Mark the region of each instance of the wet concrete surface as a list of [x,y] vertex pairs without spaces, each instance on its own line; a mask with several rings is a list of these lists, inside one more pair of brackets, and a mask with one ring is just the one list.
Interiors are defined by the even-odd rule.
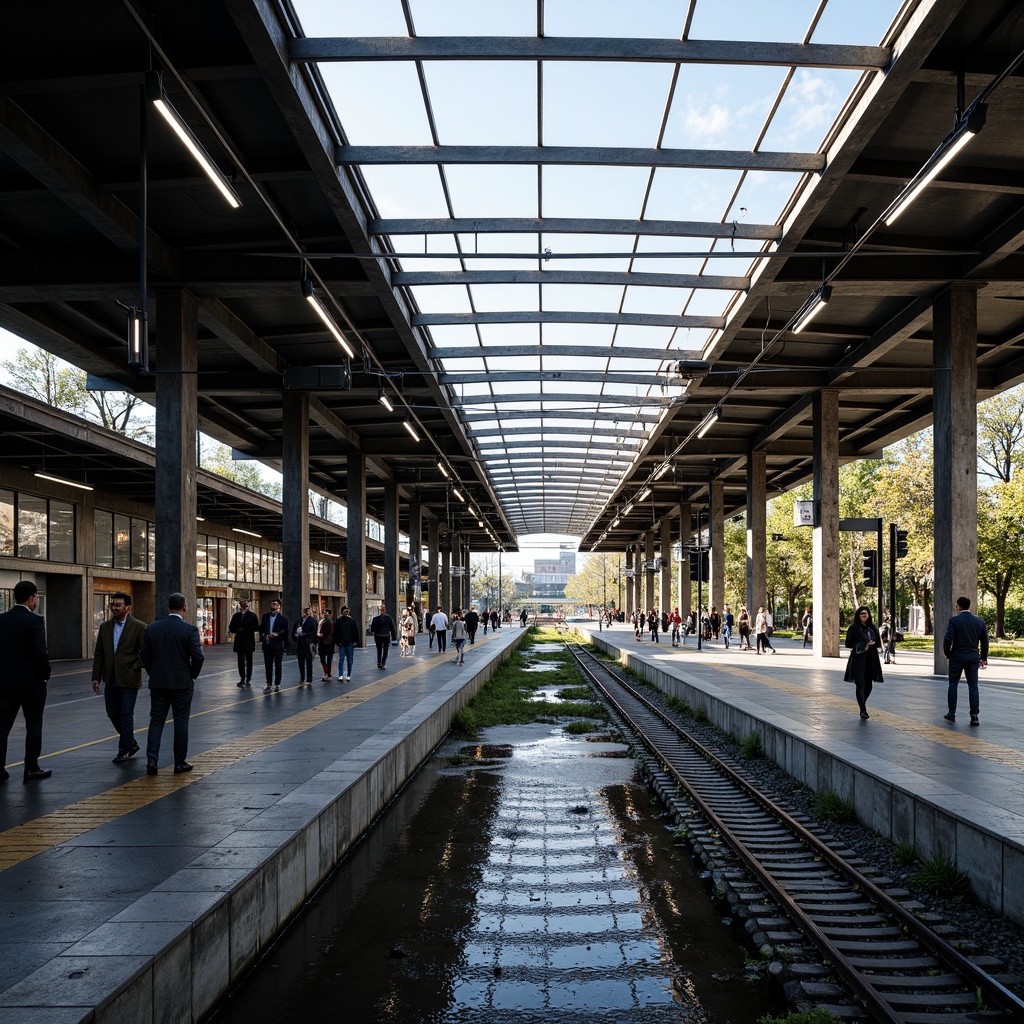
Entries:
[[748,980],[742,953],[712,904],[688,857],[677,850],[622,745],[606,737],[570,737],[551,724],[488,729],[481,743],[450,743],[431,760],[217,1015],[218,1024],[325,1021],[453,1024],[457,1022],[673,1022],[684,1021],[750,1024],[772,1008],[765,988]]

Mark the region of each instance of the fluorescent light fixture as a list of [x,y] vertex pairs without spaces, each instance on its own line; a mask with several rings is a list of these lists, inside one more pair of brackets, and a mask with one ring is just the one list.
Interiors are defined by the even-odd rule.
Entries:
[[670,467],[670,464],[667,462],[661,465],[656,471],[653,476],[653,480],[657,481],[662,477],[663,477]]
[[450,474],[442,461],[438,459],[437,465],[438,469],[446,479],[450,479]]
[[74,488],[89,491],[93,491],[93,487],[89,485],[54,476],[43,472],[35,472],[34,475],[37,478],[60,484]]
[[791,331],[795,334],[799,334],[822,310],[830,300],[832,292],[832,287],[824,283],[805,303],[803,308],[799,313]]
[[196,519],[199,522],[205,522],[205,517],[199,516],[197,514]]
[[144,312],[133,306],[129,310],[128,341],[128,362],[130,367],[141,367],[143,363],[143,345],[146,321]]
[[475,517],[479,514],[475,511],[472,505],[468,505],[468,511],[470,515]]
[[703,438],[720,417],[720,408],[716,405],[707,415],[699,426],[696,437]]
[[386,392],[382,386],[378,390],[378,402],[390,413],[394,413],[394,407]]
[[616,517],[613,521],[610,528],[612,529],[616,528],[619,524],[620,520],[620,518]]
[[403,421],[403,425],[414,441],[418,443],[421,439],[419,435],[409,421],[407,419]]
[[484,527],[484,523],[482,520],[478,520],[478,527],[482,528]]
[[648,486],[644,488],[638,496],[636,500],[639,502],[645,501],[650,496],[652,492],[652,488]]
[[634,503],[630,502],[623,508],[622,512],[622,516],[624,517],[629,515],[633,508],[633,504]]
[[236,209],[241,206],[241,201],[226,176],[219,169],[188,125],[169,102],[163,90],[160,72],[151,71],[146,73],[146,85],[147,97],[165,120],[230,206]]
[[465,499],[461,492],[460,492],[456,486],[452,488],[454,496],[460,501],[464,503]]
[[312,306],[319,317],[341,346],[350,360],[355,358],[354,352],[326,307],[315,293],[312,282],[308,278],[304,278],[302,283],[303,295]]
[[233,526],[232,531],[241,534],[249,536],[256,538],[260,538],[263,536],[258,533],[248,530],[240,528],[234,527]]
[[328,551],[319,548],[319,553],[326,556],[335,558],[339,558],[341,554]]
[[963,117],[935,151],[915,178],[908,183],[894,202],[891,211],[885,215],[885,226],[891,226],[904,211],[908,208],[939,173],[947,166],[984,126],[987,113],[987,104],[980,104]]

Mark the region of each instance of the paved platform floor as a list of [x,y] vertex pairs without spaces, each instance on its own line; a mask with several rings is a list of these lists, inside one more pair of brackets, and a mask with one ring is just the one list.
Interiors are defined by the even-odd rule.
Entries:
[[0,789],[0,1020],[7,1024],[45,1020],[53,1024],[84,1019],[83,1008],[103,1000],[121,975],[127,981],[183,927],[224,895],[265,855],[291,838],[303,812],[295,801],[353,754],[353,772],[367,763],[366,741],[386,730],[425,698],[477,669],[512,644],[521,631],[505,627],[467,647],[463,668],[430,648],[422,635],[415,657],[402,659],[393,647],[385,671],[377,670],[374,649],[357,650],[352,683],[321,682],[317,663],[312,687],[299,687],[296,658],[286,655],[281,691],[263,694],[263,660],[257,651],[252,689],[239,690],[235,656],[228,646],[208,648],[191,707],[189,752],[193,773],[173,775],[171,722],[163,735],[160,774],[153,779],[144,773],[150,699],[144,688],[136,707],[136,736],[143,749],[126,765],[112,765],[118,741],[90,684],[91,661],[55,662],[44,720],[42,767],[54,770],[49,780],[25,783],[21,780],[24,730],[20,719],[12,731],[8,753],[11,778]]

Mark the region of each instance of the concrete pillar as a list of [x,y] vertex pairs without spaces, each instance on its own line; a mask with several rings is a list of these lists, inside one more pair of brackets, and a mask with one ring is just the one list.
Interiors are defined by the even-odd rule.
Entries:
[[632,616],[635,606],[634,602],[635,580],[630,574],[634,572],[634,550],[632,544],[626,547],[625,558],[624,579],[623,579],[625,611],[627,619]]
[[680,529],[681,549],[679,600],[680,613],[684,618],[693,607],[692,588],[689,572],[689,554],[686,549],[693,541],[693,527],[691,506],[689,502],[681,502],[680,507]]
[[155,458],[155,613],[158,618],[167,614],[167,598],[174,592],[183,593],[186,599],[186,619],[194,623],[196,612],[196,451],[198,422],[197,409],[197,303],[195,297],[183,289],[158,289],[157,308],[158,373],[155,378],[156,432]]
[[643,588],[644,600],[643,607],[645,612],[649,611],[656,606],[655,587],[655,575],[649,568],[653,561],[655,553],[654,548],[654,529],[644,531],[644,552],[643,577],[644,583]]
[[347,584],[346,599],[351,615],[359,630],[361,647],[367,622],[366,611],[366,562],[365,531],[366,509],[366,461],[364,456],[350,453],[347,457],[347,544],[346,567]]
[[440,537],[440,544],[441,564],[439,586],[439,603],[446,615],[451,616],[451,571],[452,533],[448,530]]
[[472,604],[471,550],[470,545],[467,541],[464,546],[462,563],[465,569],[463,581],[463,592],[462,605],[464,610],[469,609]]
[[709,482],[709,507],[710,554],[708,607],[714,607],[721,615],[725,600],[724,495],[724,480],[716,479]]
[[383,603],[397,625],[399,621],[399,542],[398,485],[393,482],[384,482],[384,572]]
[[934,618],[935,640],[933,662],[935,674],[947,674],[947,664],[941,645],[946,623],[955,612],[955,600],[961,595],[971,599],[973,612],[977,607],[977,298],[974,287],[953,286],[936,298],[933,309],[934,417]]
[[422,615],[421,581],[423,574],[421,565],[422,555],[422,509],[420,501],[416,500],[409,503],[409,582],[407,587],[406,598],[407,604],[415,609],[418,615]]
[[765,567],[766,551],[766,452],[751,452],[747,459],[746,490],[746,603],[748,611],[756,613],[756,608],[766,600],[766,571]]
[[662,520],[660,527],[660,543],[661,555],[663,562],[660,575],[661,580],[659,607],[663,613],[670,613],[672,609],[672,583],[673,569],[671,527],[671,520],[667,517]]
[[432,516],[428,521],[427,528],[428,565],[429,582],[428,584],[427,609],[435,612],[439,604],[439,521]]
[[814,621],[813,652],[816,657],[839,658],[840,631],[839,610],[840,579],[839,556],[839,481],[838,426],[839,392],[829,389],[815,395],[813,403],[813,493],[816,523],[813,528],[813,599]]
[[[461,608],[462,578],[462,541],[459,533],[453,532],[451,536],[451,551],[452,555],[451,566],[451,584],[450,597],[452,609]],[[446,611],[450,610],[446,607]]]
[[284,613],[291,623],[297,623],[310,598],[309,564],[310,560],[309,537],[309,394],[286,390],[282,396],[283,431],[282,437],[282,600]]

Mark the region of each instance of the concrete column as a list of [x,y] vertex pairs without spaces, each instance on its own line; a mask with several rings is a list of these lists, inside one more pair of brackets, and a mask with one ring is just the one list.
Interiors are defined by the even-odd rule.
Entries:
[[365,530],[366,508],[366,461],[364,456],[350,453],[347,457],[347,544],[346,565],[347,585],[346,598],[350,613],[359,630],[361,647],[366,624],[366,561]]
[[469,609],[472,603],[471,555],[471,550],[469,542],[464,545],[463,558],[462,563],[465,569],[465,573],[463,581],[463,594],[462,603],[464,611]]
[[[452,568],[450,597],[452,609],[461,608],[462,578],[461,572],[462,566],[462,547],[461,536],[454,531],[451,535],[451,549],[452,557],[451,564]],[[450,610],[446,607],[446,612]]]
[[756,612],[756,608],[766,600],[766,456],[764,451],[750,453],[747,460],[746,489],[746,603],[749,612]]
[[655,589],[655,580],[654,573],[649,571],[648,567],[652,563],[655,554],[654,545],[654,530],[650,529],[644,532],[644,565],[643,569],[644,585],[643,591],[644,595],[644,611],[650,611],[656,605]]
[[397,627],[399,620],[399,542],[398,485],[393,482],[384,482],[384,577],[383,600],[388,613],[393,617]]
[[298,622],[303,607],[309,603],[310,595],[309,566],[310,561],[308,492],[309,488],[309,394],[286,390],[282,395],[283,428],[282,437],[282,598],[284,613],[293,624]]
[[432,517],[428,520],[427,529],[428,567],[429,581],[427,591],[427,609],[435,612],[439,604],[439,521]]
[[708,605],[716,608],[721,615],[725,600],[724,497],[724,480],[716,479],[710,482],[709,488],[710,546],[709,586]]
[[633,614],[634,608],[634,601],[635,579],[630,577],[629,573],[634,570],[634,555],[633,546],[629,545],[626,549],[625,556],[625,567],[624,565],[625,578],[623,579],[625,612],[627,619]]
[[155,504],[155,613],[158,618],[167,614],[167,600],[171,593],[182,592],[186,599],[186,618],[194,623],[196,611],[196,482],[198,323],[196,298],[185,290],[168,288],[157,291],[157,332],[159,363],[155,379],[156,431]]
[[663,562],[660,577],[661,582],[659,607],[662,612],[670,613],[672,609],[672,590],[673,562],[672,555],[671,522],[667,516],[661,521],[660,540],[661,555]]
[[815,504],[815,525],[813,529],[813,598],[814,620],[813,653],[817,657],[839,658],[840,629],[839,612],[840,575],[839,562],[839,524],[838,391],[828,390],[815,395],[813,403],[813,496]]
[[693,607],[692,586],[689,574],[689,556],[686,549],[693,539],[693,527],[691,507],[689,502],[681,502],[680,507],[680,533],[682,552],[682,558],[679,569],[680,575],[679,598],[680,614],[685,617]]
[[421,585],[420,581],[423,575],[421,564],[422,556],[422,508],[419,501],[411,501],[409,505],[409,583],[407,587],[406,598],[407,604],[413,607],[421,616],[422,610]]
[[934,415],[934,618],[935,642],[933,660],[935,674],[947,674],[947,663],[941,647],[946,622],[955,612],[956,597],[965,596],[972,600],[972,612],[977,606],[977,295],[974,287],[953,286],[936,298],[933,309]]
[[441,565],[439,585],[439,603],[446,615],[450,617],[451,609],[451,570],[452,536],[451,531],[446,531],[440,538]]

